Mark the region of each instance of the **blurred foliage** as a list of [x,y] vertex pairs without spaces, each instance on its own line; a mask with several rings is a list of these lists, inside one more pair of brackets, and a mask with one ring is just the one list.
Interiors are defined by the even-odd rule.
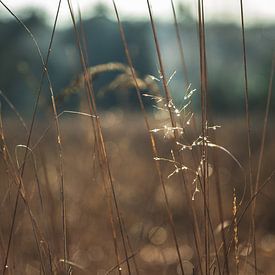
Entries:
[[[214,112],[231,113],[243,111],[243,65],[241,31],[237,25],[223,25],[211,23],[206,25],[206,37],[209,97],[209,105]],[[41,62],[31,39],[15,20],[11,20],[0,23],[0,57],[1,61],[0,72],[0,88],[14,104],[19,111],[27,114],[31,114],[42,72]],[[246,30],[247,51],[249,86],[251,109],[255,111],[263,110],[268,87],[273,47],[275,39],[275,29],[271,26],[262,27],[258,26]],[[98,15],[90,19],[83,21],[79,28],[84,32],[83,41],[85,39],[89,66],[113,62],[127,63],[119,32],[117,23],[108,18],[107,11],[100,6]],[[55,35],[53,47],[49,63],[49,71],[55,94],[61,93],[81,72],[81,66],[73,29],[71,25],[65,29],[58,29]],[[149,22],[123,22],[129,47],[136,70],[141,77],[150,74],[158,77],[156,54],[151,30]],[[184,90],[184,78],[182,72],[174,25],[167,23],[159,23],[157,27],[167,75],[177,71],[176,75],[171,82],[171,90],[176,99],[180,103]],[[186,62],[192,87],[199,89],[199,58],[198,39],[196,22],[189,17],[182,6],[178,14],[182,15],[181,28]],[[40,16],[32,13],[23,21],[34,34],[45,58],[51,34],[51,29]],[[124,93],[126,100],[122,100],[122,94],[118,91],[109,92],[103,97],[98,96],[97,101],[99,108],[109,108],[116,107],[122,104],[130,110],[138,109],[136,96],[135,92]],[[99,76],[95,79],[94,84],[96,93],[118,76],[116,72],[110,72]],[[42,93],[41,104],[44,108],[50,101],[50,97],[45,79]],[[72,96],[63,107],[78,108],[80,96]]]

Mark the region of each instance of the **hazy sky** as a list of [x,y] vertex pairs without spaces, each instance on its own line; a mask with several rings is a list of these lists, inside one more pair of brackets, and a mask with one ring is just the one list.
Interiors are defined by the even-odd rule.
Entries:
[[[212,19],[220,21],[238,21],[240,16],[239,4],[240,0],[204,0],[205,6],[205,15],[206,19]],[[244,6],[244,10],[247,23],[254,23],[259,22],[264,23],[275,22],[275,0],[243,0]],[[41,0],[2,0],[6,5],[18,14],[28,8],[36,8],[46,13],[48,18],[52,20],[56,10],[58,2],[58,0],[49,0],[45,1]],[[117,5],[122,18],[144,18],[148,17],[148,12],[146,8],[146,0],[116,0]],[[172,15],[171,11],[170,0],[151,0],[151,2],[155,16],[162,19],[169,19]],[[98,3],[103,3],[108,5],[112,11],[112,0],[71,0],[72,4],[78,2],[80,6],[83,15],[88,16],[92,13],[94,5]],[[59,23],[64,26],[70,19],[69,12],[67,6],[67,0],[63,0],[62,11]],[[192,13],[196,15],[196,0],[174,0],[175,5],[182,3],[189,7]],[[0,5],[0,16],[6,17],[7,14]]]

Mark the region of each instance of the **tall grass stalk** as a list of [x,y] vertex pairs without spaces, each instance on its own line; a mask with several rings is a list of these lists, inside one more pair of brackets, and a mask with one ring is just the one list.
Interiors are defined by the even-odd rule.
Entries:
[[[117,78],[105,89],[100,90],[101,95],[109,88],[122,81],[123,88],[135,88],[137,99],[144,122],[151,152],[150,157],[156,173],[157,188],[150,186],[154,192],[161,191],[165,219],[170,233],[166,245],[158,244],[148,245],[150,255],[152,262],[161,263],[156,269],[164,268],[170,272],[170,268],[177,268],[177,272],[184,275],[189,274],[183,242],[182,226],[186,217],[182,209],[176,213],[173,208],[173,197],[170,199],[168,181],[173,175],[181,191],[180,198],[186,209],[191,229],[185,236],[193,235],[188,241],[194,246],[193,267],[193,274],[209,275],[214,274],[246,274],[248,269],[252,267],[255,274],[261,273],[261,262],[256,235],[256,216],[258,197],[269,183],[275,180],[275,170],[265,179],[263,173],[265,151],[270,113],[275,65],[275,55],[273,55],[260,142],[255,179],[252,170],[251,112],[249,101],[246,31],[243,1],[239,0],[243,72],[246,148],[248,168],[244,169],[240,161],[228,150],[217,144],[219,140],[217,135],[210,130],[220,126],[210,126],[209,122],[212,110],[209,105],[211,93],[208,87],[208,62],[205,11],[205,0],[196,0],[199,66],[200,126],[198,132],[196,125],[197,116],[180,117],[181,112],[185,107],[179,110],[175,106],[170,89],[169,83],[172,77],[167,77],[161,43],[150,0],[146,0],[150,28],[159,71],[161,88],[154,82],[156,78],[152,76],[153,84],[138,74],[130,51],[131,49],[119,11],[116,0],[112,0],[115,16],[127,63],[112,62],[89,67],[90,61],[93,57],[88,56],[87,40],[79,5],[77,16],[74,10],[71,1],[67,1],[82,73],[59,95],[55,95],[48,68],[61,7],[61,0],[58,3],[45,58],[32,31],[24,23],[4,2],[0,0],[0,4],[16,21],[31,40],[38,55],[42,69],[29,126],[25,121],[10,99],[0,90],[0,97],[4,100],[24,129],[23,134],[26,142],[15,146],[15,154],[10,150],[8,137],[5,132],[2,114],[2,107],[0,102],[0,124],[1,164],[4,168],[3,173],[8,180],[0,205],[8,209],[7,219],[9,223],[0,230],[0,272],[4,275],[17,274],[22,265],[17,255],[17,231],[31,230],[32,242],[31,259],[38,268],[41,274],[89,274],[97,271],[80,263],[74,259],[74,245],[78,248],[80,242],[73,242],[70,234],[74,228],[67,225],[70,221],[67,211],[68,197],[70,189],[65,183],[65,140],[60,125],[60,118],[67,114],[89,118],[88,140],[91,145],[88,153],[93,159],[88,165],[94,183],[99,179],[101,191],[104,197],[103,207],[106,207],[106,214],[111,245],[107,242],[106,247],[113,246],[113,250],[108,253],[108,267],[104,266],[104,274],[143,274],[143,267],[141,262],[143,246],[133,242],[136,233],[132,233],[131,222],[123,212],[123,200],[116,185],[110,154],[94,86],[95,76],[108,72],[122,73],[122,78]],[[214,149],[219,149],[238,165],[241,175],[237,182],[244,182],[244,190],[241,197],[237,188],[232,187],[232,199],[230,196],[229,221],[227,215],[224,188],[219,170],[220,164]],[[170,0],[176,42],[183,74],[182,90],[185,94],[184,100],[189,99],[190,75],[186,61],[182,38],[182,32],[174,1]],[[45,82],[48,86],[52,119],[35,142],[33,140],[42,94],[42,88]],[[43,149],[43,142],[54,127],[54,144],[56,145],[58,194],[57,202],[51,189],[52,181],[48,167],[50,160]],[[156,101],[158,111],[167,111],[168,118],[163,129],[152,129],[150,115],[145,106],[143,95]],[[58,113],[58,105],[66,97],[81,90],[85,93],[82,103],[89,111],[73,111],[66,110]],[[253,264],[249,255],[241,255],[240,250],[243,230],[248,216],[250,226],[248,239],[252,242]],[[165,129],[171,132],[170,140],[161,148],[155,133]],[[173,165],[177,169],[167,176],[160,161]],[[85,250],[83,258],[87,257],[88,266],[92,261],[89,252]],[[171,157],[160,157],[162,150],[170,151]],[[139,238],[145,237],[146,230],[143,223]],[[26,213],[30,221],[30,227],[23,223]],[[250,195],[246,197],[246,182],[247,174]],[[145,249],[151,238],[150,233],[144,241]],[[196,185],[194,193],[188,183]],[[151,94],[144,94],[144,89],[149,89]],[[166,247],[172,255],[163,253]],[[56,205],[61,209],[61,213],[57,213]],[[48,208],[52,215],[46,217]],[[102,216],[101,209],[95,215]],[[214,230],[218,221],[219,230]],[[197,140],[192,136],[199,133]],[[100,247],[106,244],[99,241]],[[185,129],[190,123],[192,128]],[[18,151],[23,152],[21,159]],[[28,178],[29,169],[32,179]],[[192,104],[192,99],[187,105]],[[76,151],[80,154],[77,146]]]
[[[240,13],[241,23],[242,45],[243,62],[244,76],[244,92],[245,114],[246,124],[247,138],[247,142],[248,164],[248,175],[250,191],[250,196],[252,197],[253,192],[252,169],[252,160],[251,137],[251,127],[249,107],[249,96],[248,81],[247,58],[246,47],[245,30],[244,11],[243,6],[243,2],[244,1],[240,0]],[[253,209],[252,208],[251,215],[251,231],[253,242],[253,250],[255,270],[255,274],[257,274],[257,257],[256,252],[255,221],[255,217],[253,213]]]
[[[107,200],[108,206],[109,220],[111,225],[112,231],[112,235],[117,265],[118,271],[121,275],[121,271],[120,262],[121,264],[117,239],[117,233],[115,227],[115,219],[113,211],[112,201],[110,189],[108,185],[108,177],[106,177],[106,173],[104,160],[104,156],[102,152],[102,146],[100,138],[100,134],[98,133],[99,129],[97,128],[98,122],[91,119],[92,127],[94,132],[95,144],[96,144],[95,148],[100,162],[100,166],[103,180],[104,184],[104,189],[106,193]],[[76,40],[76,44],[78,48],[80,56],[80,60],[82,67],[84,78],[84,82],[87,100],[89,107],[89,111],[92,116],[96,117],[97,115],[94,98],[92,93],[93,93],[92,86],[90,82],[90,78],[87,73],[87,69],[86,62],[82,48],[81,41],[78,30],[76,25],[76,21],[74,15],[70,2],[68,0],[68,4],[70,11]],[[112,182],[112,179],[109,180]]]
[[[131,274],[131,270],[128,255],[121,217],[117,199],[114,186],[113,180],[107,155],[106,149],[102,132],[102,128],[97,112],[93,86],[90,80],[89,74],[87,70],[87,65],[85,59],[85,55],[84,55],[80,37],[79,38],[79,33],[76,26],[76,22],[73,10],[70,1],[67,1],[71,16],[75,33],[77,46],[79,51],[81,64],[82,66],[85,82],[85,90],[86,90],[90,113],[95,115],[96,119],[95,118],[96,123],[95,126],[96,135],[98,139],[99,153],[100,158],[102,158],[104,172],[108,180],[108,184],[110,187],[113,200],[115,207],[116,215],[117,221],[118,219],[120,233],[122,238],[123,248],[127,265],[127,269],[129,274]],[[120,261],[119,259],[117,246],[116,239],[115,235],[113,235],[114,245],[115,243],[115,248],[117,256],[117,260],[119,268],[118,267],[118,272],[121,273],[121,268],[119,265]]]
[[184,84],[185,90],[186,90],[190,83],[188,70],[187,65],[185,59],[184,51],[183,49],[183,45],[181,37],[181,32],[177,17],[175,6],[173,0],[171,0],[171,4],[173,15],[174,20],[174,24],[176,32],[177,42],[179,49],[181,64],[183,71],[185,82],[185,86]]
[[[268,122],[270,109],[271,100],[273,84],[274,72],[275,60],[273,55],[272,63],[271,68],[268,91],[266,103],[264,120],[263,123],[263,128],[262,132],[260,149],[259,154],[255,184],[255,192],[258,190],[260,182],[261,173],[263,162],[264,151],[266,138]],[[254,256],[255,274],[257,274],[257,253],[256,248],[257,250],[256,233],[256,198],[257,200],[256,196],[253,201],[252,208],[252,214],[253,230],[254,236],[253,234],[254,252]]]
[[[257,170],[255,188],[255,192],[259,188],[261,172],[263,163],[264,151],[266,139],[268,123],[269,117],[271,100],[272,96],[273,83],[275,64],[275,55],[273,55],[272,63],[271,68],[268,91],[266,103],[265,114],[264,118],[262,134],[259,155],[258,165]],[[254,207],[253,213],[255,216],[256,204],[256,200],[255,198],[253,209]]]
[[122,40],[129,67],[130,67],[132,76],[134,80],[138,99],[143,115],[148,133],[149,133],[153,155],[155,162],[156,168],[160,182],[163,192],[165,201],[165,205],[168,216],[168,218],[172,232],[173,237],[182,273],[184,275],[183,265],[181,257],[179,248],[179,244],[176,233],[172,214],[170,208],[168,197],[163,177],[161,172],[160,163],[155,159],[158,157],[158,153],[154,136],[152,134],[148,119],[142,99],[141,93],[138,84],[132,61],[126,39],[123,27],[121,23],[116,4],[114,0],[113,3],[119,26],[120,33]]
[[202,144],[202,181],[203,189],[204,211],[204,230],[205,238],[204,236],[205,248],[205,275],[209,274],[210,270],[210,250],[209,233],[209,229],[210,215],[207,215],[207,209],[209,209],[209,197],[208,164],[208,157],[207,146],[205,140],[208,135],[207,130],[207,74],[206,53],[205,34],[204,11],[204,0],[198,0],[198,6],[199,38],[200,60],[200,68],[201,108],[201,120]]
[[[170,118],[170,121],[172,126],[175,130],[174,131],[174,146],[176,145],[178,140],[179,140],[179,134],[176,128],[176,124],[174,116],[170,105],[171,99],[170,91],[169,91],[163,63],[159,44],[155,25],[154,20],[152,13],[150,1],[148,0],[147,1],[147,5],[150,18],[150,21],[154,39],[157,56],[158,61],[161,75],[162,83],[164,89],[166,102]],[[184,176],[183,171],[181,171],[181,178],[185,188],[185,192],[186,190],[187,191],[186,184],[186,182]],[[198,235],[195,235],[195,231],[194,230],[195,241],[200,243]],[[194,222],[196,225],[196,215],[193,211],[192,213],[194,218]],[[181,265],[181,271],[184,275],[184,272],[182,264]],[[199,259],[199,266],[202,272],[201,266],[201,262]],[[177,158],[181,158],[181,156],[177,154]],[[186,193],[188,197],[188,194],[190,199],[192,197],[186,192]],[[192,200],[188,199],[186,200],[189,202]],[[196,244],[197,248],[198,247],[200,246]],[[192,206],[192,203],[188,204]],[[174,151],[177,152],[177,150]]]
[[[28,137],[26,144],[27,149],[31,143],[31,137],[38,108],[39,101],[45,76],[46,76],[49,84],[55,117],[57,118],[56,108],[55,108],[53,92],[51,82],[48,73],[47,68],[51,50],[54,36],[61,3],[61,0],[59,0],[58,6],[54,23],[45,63],[37,42],[33,34],[21,20],[1,1],[0,2],[4,7],[16,20],[27,33],[31,38],[39,55],[41,62],[43,65],[43,71],[41,76],[40,83],[36,100],[33,113],[31,124]],[[28,150],[26,150],[25,153],[20,175],[21,180],[18,186],[13,215],[11,227],[9,237],[7,251],[5,257],[4,265],[3,270],[4,275],[8,261],[10,247],[16,216],[19,200],[20,195],[23,182],[22,183],[24,173]],[[58,142],[59,148],[61,181],[61,187],[63,190],[63,183],[62,152],[60,135],[59,124],[56,118],[56,124],[58,136],[57,140]],[[66,256],[66,234],[64,229],[65,221],[65,215],[64,198],[62,198],[63,212],[63,224],[64,246],[64,256]],[[27,203],[27,201],[23,199],[23,201]]]

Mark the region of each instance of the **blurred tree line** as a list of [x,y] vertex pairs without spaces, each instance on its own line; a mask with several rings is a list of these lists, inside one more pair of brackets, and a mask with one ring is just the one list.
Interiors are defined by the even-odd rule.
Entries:
[[[241,29],[236,25],[208,23],[206,27],[206,33],[209,103],[212,110],[226,114],[240,112],[243,108],[243,63]],[[15,20],[0,21],[0,89],[13,103],[19,111],[25,114],[31,114],[42,72],[42,66],[37,52],[31,39]],[[249,88],[251,109],[255,111],[263,110],[268,87],[275,37],[275,26],[254,26],[246,29]],[[111,62],[127,63],[119,32],[117,23],[109,18],[103,8],[95,17],[83,21],[82,25],[87,52],[89,66]],[[64,29],[57,29],[55,36],[52,51],[49,62],[49,73],[56,96],[63,91],[82,70],[72,25]],[[136,70],[141,78],[149,74],[159,78],[156,55],[153,38],[149,22],[133,21],[123,22],[127,39]],[[182,70],[177,43],[175,29],[172,23],[158,23],[157,28],[166,70],[168,76],[177,71],[171,82],[171,90],[178,103],[182,103],[186,78]],[[181,21],[182,39],[189,78],[193,88],[199,89],[199,53],[197,29],[197,23],[187,14],[182,12]],[[51,35],[51,29],[37,13],[32,13],[23,21],[36,38],[45,58]],[[103,96],[98,95],[97,102],[100,108],[105,108],[119,107],[121,103],[121,95],[119,91],[109,91]],[[94,83],[96,92],[109,83],[118,75],[114,71],[99,76]],[[131,110],[138,109],[136,94],[130,91],[126,96],[125,107]],[[78,108],[80,95],[74,94],[63,103],[63,108]],[[46,108],[50,101],[47,82],[44,81],[41,103],[42,108]],[[1,99],[4,109],[6,104]]]

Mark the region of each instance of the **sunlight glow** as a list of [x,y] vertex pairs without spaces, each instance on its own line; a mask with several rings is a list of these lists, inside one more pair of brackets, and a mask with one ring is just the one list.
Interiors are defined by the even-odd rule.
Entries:
[[[239,22],[240,13],[239,10],[239,0],[231,1],[207,0],[204,1],[205,7],[205,16],[206,20],[213,20],[221,22]],[[275,2],[272,0],[265,0],[261,1],[255,0],[243,0],[246,21],[248,24],[263,23],[269,23],[274,22],[275,14]],[[58,3],[58,0],[45,1],[37,0],[5,0],[4,2],[10,9],[18,14],[29,9],[36,10],[45,15],[46,19],[53,20]],[[144,19],[148,18],[147,1],[145,0],[115,0],[121,16],[125,19]],[[75,8],[78,4],[84,17],[88,17],[93,15],[95,6],[99,4],[103,4],[107,6],[112,16],[113,12],[112,0],[70,0]],[[172,20],[171,4],[169,0],[151,0],[151,5],[155,16],[162,20]],[[197,0],[174,0],[175,5],[177,8],[180,4],[194,16],[196,16],[197,10]],[[70,16],[68,8],[67,0],[63,0],[59,24],[66,26],[70,21]],[[0,16],[5,19],[9,16],[5,10],[1,6],[0,11]]]

